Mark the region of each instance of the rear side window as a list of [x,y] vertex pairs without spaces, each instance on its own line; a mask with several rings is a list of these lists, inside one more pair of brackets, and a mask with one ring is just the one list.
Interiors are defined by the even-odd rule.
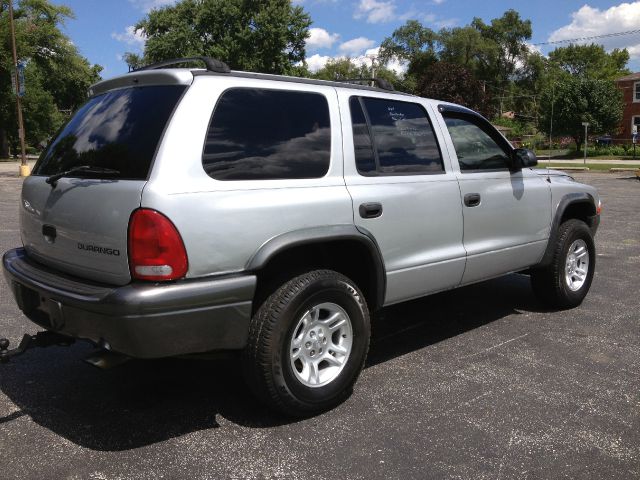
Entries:
[[424,109],[417,103],[363,97],[352,97],[350,101],[356,162],[359,173],[366,176],[379,175],[430,174],[444,172],[442,157],[430,122]]
[[34,168],[34,175],[52,175],[82,166],[88,166],[110,169],[118,172],[109,174],[107,178],[132,179],[139,180],[146,179],[162,133],[178,101],[186,87],[174,85],[170,86],[151,86],[128,88],[109,92],[93,97],[77,111],[70,121],[65,125],[41,157]]
[[219,180],[296,179],[323,177],[328,172],[330,160],[331,132],[328,103],[322,94],[307,92],[242,88],[233,88],[224,92],[218,102],[210,122],[203,154],[203,166],[207,174],[213,178]]

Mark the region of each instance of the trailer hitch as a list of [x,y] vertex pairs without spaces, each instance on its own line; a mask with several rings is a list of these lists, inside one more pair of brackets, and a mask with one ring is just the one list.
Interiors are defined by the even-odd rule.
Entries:
[[17,347],[13,349],[9,350],[10,341],[5,338],[0,338],[0,363],[7,363],[12,357],[20,355],[24,353],[31,348],[42,347],[42,348],[56,345],[61,346],[68,346],[74,343],[75,339],[71,337],[54,332],[48,331],[44,331],[31,335],[25,334]]

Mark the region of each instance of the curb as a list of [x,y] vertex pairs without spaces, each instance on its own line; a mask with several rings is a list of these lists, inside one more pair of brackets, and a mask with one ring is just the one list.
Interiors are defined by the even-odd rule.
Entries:
[[635,172],[639,170],[638,168],[632,168],[634,167],[630,168],[612,168],[609,170],[611,173],[622,172]]
[[591,169],[588,167],[551,167],[549,168],[557,170],[576,171],[588,171]]

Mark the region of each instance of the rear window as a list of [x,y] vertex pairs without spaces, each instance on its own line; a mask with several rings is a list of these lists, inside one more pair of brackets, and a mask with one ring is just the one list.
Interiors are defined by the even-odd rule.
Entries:
[[52,175],[82,166],[99,167],[118,171],[117,175],[109,174],[108,178],[132,179],[139,180],[146,179],[162,133],[179,99],[186,87],[174,85],[170,86],[152,86],[128,88],[105,93],[92,98],[78,110],[72,118],[62,129],[45,151],[35,166],[33,175]]
[[203,152],[203,167],[207,174],[217,180],[299,179],[323,177],[328,172],[330,160],[331,132],[328,103],[322,94],[309,92],[243,88],[233,88],[224,92],[218,102],[211,119]]

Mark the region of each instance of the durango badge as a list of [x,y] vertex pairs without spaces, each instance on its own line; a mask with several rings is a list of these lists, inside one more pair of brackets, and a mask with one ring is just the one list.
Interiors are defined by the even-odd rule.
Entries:
[[120,251],[117,249],[108,248],[92,245],[86,245],[82,243],[78,242],[77,246],[79,250],[84,250],[97,253],[108,255],[120,256]]

